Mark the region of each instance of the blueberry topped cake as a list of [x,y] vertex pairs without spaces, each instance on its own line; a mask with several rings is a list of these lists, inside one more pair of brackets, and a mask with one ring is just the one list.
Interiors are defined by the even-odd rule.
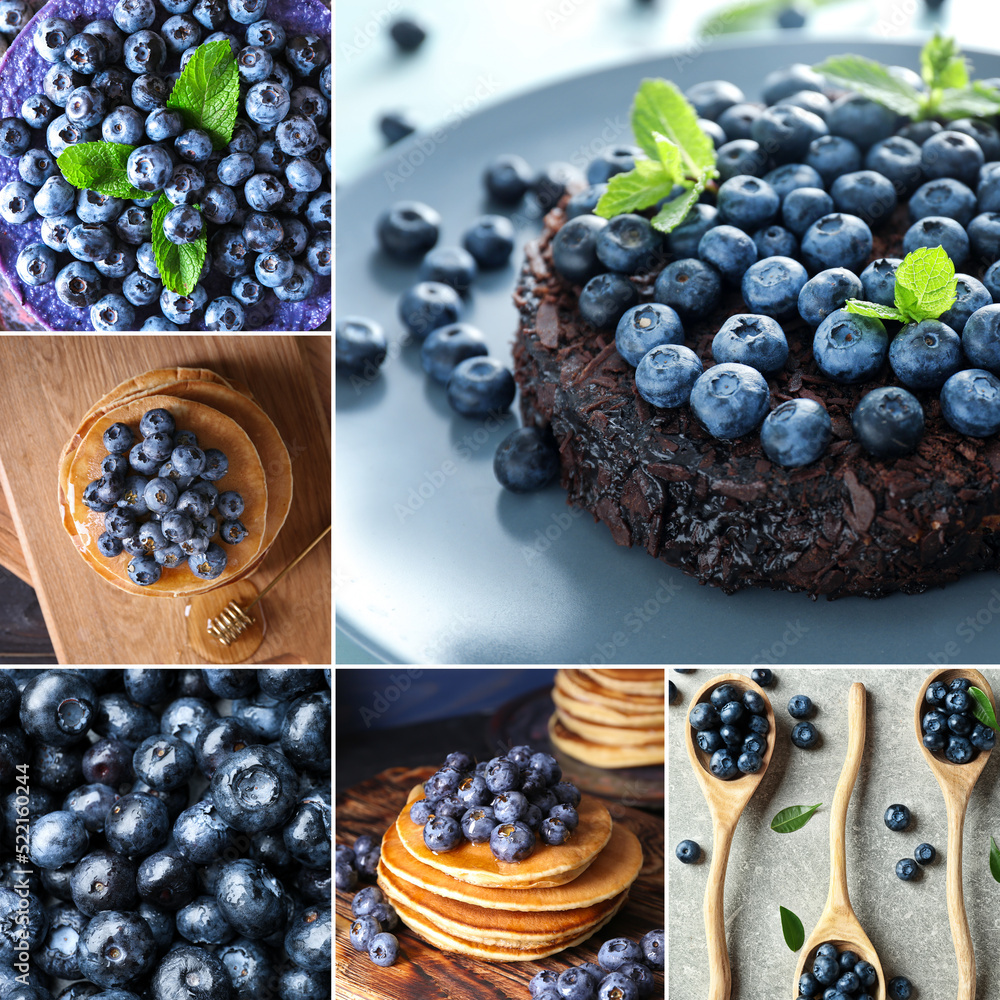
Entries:
[[622,545],[635,546],[728,593],[760,586],[828,596],[917,593],[975,571],[1000,569],[1000,313],[1000,81],[974,80],[952,42],[936,36],[923,50],[923,74],[847,55],[777,70],[764,80],[759,102],[724,80],[697,84],[683,94],[666,80],[643,80],[631,112],[637,146],[609,149],[588,165],[588,188],[568,193],[546,218],[542,236],[529,246],[514,297],[521,319],[513,354],[524,423],[552,433],[569,502],[590,510]]
[[0,314],[9,330],[177,330],[182,328],[232,332],[247,329],[313,330],[325,323],[330,311],[331,230],[330,157],[330,11],[318,0],[187,0],[50,0],[15,39],[0,62],[4,85],[0,103]]

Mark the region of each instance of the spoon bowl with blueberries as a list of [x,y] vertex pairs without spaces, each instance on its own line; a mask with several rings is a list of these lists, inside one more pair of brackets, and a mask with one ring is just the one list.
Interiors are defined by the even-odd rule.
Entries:
[[724,886],[729,853],[739,818],[762,779],[773,754],[776,734],[773,708],[762,688],[746,676],[729,672],[706,682],[693,696],[688,713],[686,741],[689,758],[711,813],[713,830],[712,858],[704,908],[710,967],[709,1000],[729,1000],[731,988],[731,973],[726,942],[724,911]]
[[965,817],[973,789],[989,758],[996,739],[995,729],[975,716],[977,703],[971,689],[975,688],[987,697],[996,717],[996,702],[989,684],[980,672],[969,667],[936,670],[924,682],[916,700],[914,718],[916,734],[921,750],[941,788],[947,813],[948,829],[946,892],[949,917],[958,966],[959,1000],[974,1000],[976,993],[976,972],[975,955],[964,902],[962,863],[963,838]]

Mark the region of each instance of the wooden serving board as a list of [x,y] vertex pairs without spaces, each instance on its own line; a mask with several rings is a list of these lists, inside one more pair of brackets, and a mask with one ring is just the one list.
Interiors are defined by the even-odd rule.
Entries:
[[[587,962],[596,962],[600,944],[611,938],[624,936],[637,940],[649,930],[665,926],[664,887],[664,826],[661,818],[608,800],[604,801],[615,821],[622,823],[638,836],[644,852],[644,864],[621,912],[582,945],[539,961],[490,963],[438,950],[419,939],[402,925],[394,932],[400,941],[401,957],[392,968],[380,968],[350,945],[351,893],[336,892],[336,997],[345,1000],[526,1000],[530,978],[543,969],[561,970]],[[363,832],[378,837],[394,822],[406,801],[408,790],[431,775],[435,768],[392,768],[338,795],[336,805],[336,842],[351,845]],[[657,973],[658,995],[663,995],[663,973]]]
[[[60,663],[203,663],[186,638],[185,601],[135,598],[102,581],[80,558],[61,525],[56,499],[56,475],[60,451],[91,404],[124,379],[149,369],[174,366],[206,367],[246,384],[279,430],[292,459],[294,498],[286,524],[252,580],[262,590],[330,521],[330,425],[312,368],[324,365],[322,349],[289,336],[156,336],[5,336],[0,340],[0,476],[30,584],[35,588]],[[330,544],[327,538],[263,600],[267,629],[262,645],[248,663],[282,659],[286,662],[327,663],[331,662],[331,617]],[[13,558],[12,543],[0,533],[0,547],[5,559]],[[323,340],[329,356],[329,337],[300,339]]]

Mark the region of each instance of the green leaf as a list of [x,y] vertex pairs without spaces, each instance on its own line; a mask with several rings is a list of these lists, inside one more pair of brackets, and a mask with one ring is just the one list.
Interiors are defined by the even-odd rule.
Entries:
[[834,83],[853,90],[861,95],[903,115],[914,118],[920,112],[922,105],[922,95],[910,84],[893,76],[884,65],[860,56],[846,54],[829,58],[813,67],[815,71],[822,74]]
[[1000,883],[1000,849],[997,845],[995,839],[991,836],[990,866],[990,870],[994,880]]
[[972,708],[974,717],[982,724],[996,730],[998,726],[993,707],[988,695],[979,688],[973,686],[968,690],[974,700]]
[[635,170],[615,175],[609,179],[607,191],[602,195],[595,209],[595,214],[607,218],[649,207],[671,194],[675,186],[674,178],[668,175],[662,166],[651,161],[640,161],[644,169],[640,171],[638,162]]
[[714,145],[708,135],[700,128],[695,110],[675,85],[663,79],[646,79],[641,82],[632,107],[631,122],[637,144],[653,159],[659,159],[660,154],[654,132],[678,145],[685,170],[695,178],[707,173],[714,176],[716,159]]
[[907,318],[898,309],[867,301],[852,298],[847,300],[844,309],[849,312],[860,315],[881,319],[885,319],[906,322]]
[[661,232],[668,233],[678,226],[687,216],[690,211],[697,202],[704,185],[700,183],[680,196],[666,203],[651,221],[653,227]]
[[935,114],[947,118],[975,116],[986,117],[1000,112],[1000,93],[977,80],[971,86],[960,89],[944,89],[934,104]]
[[771,821],[770,827],[774,831],[780,833],[788,833],[796,831],[804,827],[823,803],[818,803],[812,806],[798,805],[787,807],[776,814]]
[[785,942],[791,951],[796,952],[802,947],[805,938],[803,925],[797,915],[783,906],[779,906],[782,930]]
[[239,98],[239,78],[237,66],[228,41],[220,40],[200,45],[183,70],[167,101],[167,106],[181,111],[189,127],[201,129],[211,136],[215,150],[224,147],[231,140]]
[[954,304],[957,292],[954,264],[944,249],[940,246],[919,248],[906,256],[896,271],[895,286],[895,306],[911,320],[936,319]]
[[926,43],[921,52],[921,75],[928,88],[935,89],[951,88],[960,89],[967,87],[969,82],[968,67],[965,59],[961,55],[955,39],[942,37],[938,32]]
[[165,195],[161,195],[153,207],[152,218],[152,240],[155,260],[164,286],[174,292],[188,296],[198,282],[207,252],[207,239],[205,235],[191,244],[177,245],[167,239],[163,231],[163,220],[167,213],[174,207]]
[[[658,154],[659,163],[675,182],[681,182],[684,178],[681,151],[679,146],[655,130],[652,135]],[[649,165],[652,161],[640,161],[636,165],[644,164]]]
[[128,158],[135,146],[100,141],[70,145],[58,156],[57,163],[66,180],[76,188],[96,190],[104,194],[124,199],[141,199],[148,196],[148,192],[140,191],[129,182],[125,173]]

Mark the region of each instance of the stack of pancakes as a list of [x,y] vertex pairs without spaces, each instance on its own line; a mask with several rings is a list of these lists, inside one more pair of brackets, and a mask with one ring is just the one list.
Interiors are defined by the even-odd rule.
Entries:
[[606,808],[597,799],[584,795],[578,808],[580,824],[567,844],[552,847],[539,841],[533,853],[521,863],[506,863],[495,860],[488,843],[476,844],[464,841],[453,851],[435,854],[423,842],[423,827],[409,819],[410,805],[424,795],[421,785],[411,791],[406,805],[383,839],[377,883],[402,920],[419,938],[441,949],[489,961],[526,961],[540,959],[583,942],[612,918],[622,906],[642,864],[642,850],[636,837],[620,824],[614,825]]
[[[249,388],[206,369],[181,367],[148,371],[118,385],[89,408],[60,457],[58,496],[64,527],[80,554],[96,573],[122,591],[142,596],[166,597],[193,596],[242,579],[257,568],[284,523],[292,500],[291,458],[275,426],[253,398]],[[246,507],[240,518],[250,534],[240,545],[226,546],[227,568],[212,582],[197,578],[184,566],[166,570],[156,583],[138,587],[127,575],[128,556],[105,559],[95,546],[104,529],[104,515],[90,510],[81,499],[87,484],[102,475],[100,465],[106,454],[102,435],[113,422],[128,423],[139,441],[138,424],[145,411],[162,407],[170,412],[178,428],[195,432],[201,448],[220,448],[229,459],[229,472],[219,483],[219,490],[235,490],[242,495]]]
[[549,722],[549,736],[554,746],[568,755],[593,766],[604,768],[618,768],[662,764],[664,760],[664,669],[609,669],[583,668],[558,670],[552,696],[556,709]]

